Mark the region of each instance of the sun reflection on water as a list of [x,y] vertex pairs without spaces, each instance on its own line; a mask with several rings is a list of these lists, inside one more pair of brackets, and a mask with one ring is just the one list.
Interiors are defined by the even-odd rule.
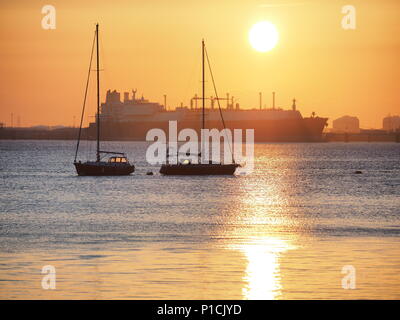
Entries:
[[255,239],[253,243],[243,245],[240,249],[245,255],[248,262],[243,279],[246,283],[246,285],[242,290],[243,298],[254,300],[276,299],[281,293],[280,272],[279,255],[284,251],[288,249],[285,241],[279,239],[269,238],[263,238]]
[[234,228],[226,232],[237,240],[227,245],[230,249],[238,251],[243,254],[247,262],[244,271],[243,277],[242,298],[253,300],[266,300],[277,299],[282,295],[281,272],[281,257],[286,251],[296,248],[296,233],[289,232],[296,225],[292,215],[295,211],[284,190],[288,188],[288,181],[279,177],[274,179],[268,178],[264,175],[256,181],[252,179],[243,179],[243,194],[237,198],[237,202],[232,204],[230,218]]

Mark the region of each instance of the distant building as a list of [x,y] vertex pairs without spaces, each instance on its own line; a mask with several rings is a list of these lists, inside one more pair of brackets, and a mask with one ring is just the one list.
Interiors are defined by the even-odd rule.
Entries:
[[388,116],[383,119],[383,130],[390,132],[395,131],[400,129],[400,116]]
[[357,117],[347,116],[347,115],[334,120],[333,121],[333,127],[332,132],[339,133],[360,133],[359,120]]

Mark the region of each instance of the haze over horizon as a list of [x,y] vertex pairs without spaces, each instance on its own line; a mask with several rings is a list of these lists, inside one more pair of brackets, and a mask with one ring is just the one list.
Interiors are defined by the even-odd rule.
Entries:
[[[10,124],[10,114],[14,113],[14,125],[20,115],[22,126],[43,125],[72,125],[74,115],[76,126],[80,115],[95,22],[100,23],[101,61],[101,96],[103,102],[107,88],[122,92],[137,88],[137,95],[163,104],[163,95],[167,93],[167,105],[174,108],[182,102],[187,106],[192,95],[201,93],[201,38],[205,39],[220,96],[228,91],[243,108],[258,108],[258,92],[263,92],[263,104],[271,108],[271,92],[276,91],[276,107],[289,108],[294,97],[303,116],[308,116],[314,111],[320,117],[329,117],[330,127],[332,120],[344,115],[358,116],[362,128],[381,128],[383,116],[400,113],[399,91],[400,55],[400,38],[393,35],[400,34],[400,2],[393,0],[350,1],[283,1],[193,1],[134,1],[120,0],[113,2],[100,0],[95,3],[87,1],[50,1],[56,9],[56,30],[44,30],[41,25],[43,1],[2,2],[0,14],[0,70],[2,77],[0,96],[0,122]],[[269,52],[256,52],[249,43],[248,34],[251,27],[261,20],[271,21],[276,27],[280,37],[277,46]],[[357,26],[355,30],[344,30],[341,25],[342,16],[341,9],[346,4],[352,4],[357,10]],[[90,87],[88,105],[85,121],[85,126],[95,113],[95,87],[93,82]],[[210,80],[207,84],[207,96],[213,95]]]

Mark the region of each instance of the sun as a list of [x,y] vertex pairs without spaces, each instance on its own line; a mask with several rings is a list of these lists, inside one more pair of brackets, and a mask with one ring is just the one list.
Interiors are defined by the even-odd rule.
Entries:
[[249,41],[252,47],[257,51],[261,52],[265,52],[269,51],[275,47],[278,41],[279,35],[275,25],[267,21],[262,21],[253,25],[249,32]]

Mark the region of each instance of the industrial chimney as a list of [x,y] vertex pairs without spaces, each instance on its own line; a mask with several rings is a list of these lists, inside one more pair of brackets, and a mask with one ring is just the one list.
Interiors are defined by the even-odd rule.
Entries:
[[124,103],[127,103],[129,100],[129,92],[124,92]]
[[275,92],[271,93],[273,94],[273,97],[272,108],[275,109]]

